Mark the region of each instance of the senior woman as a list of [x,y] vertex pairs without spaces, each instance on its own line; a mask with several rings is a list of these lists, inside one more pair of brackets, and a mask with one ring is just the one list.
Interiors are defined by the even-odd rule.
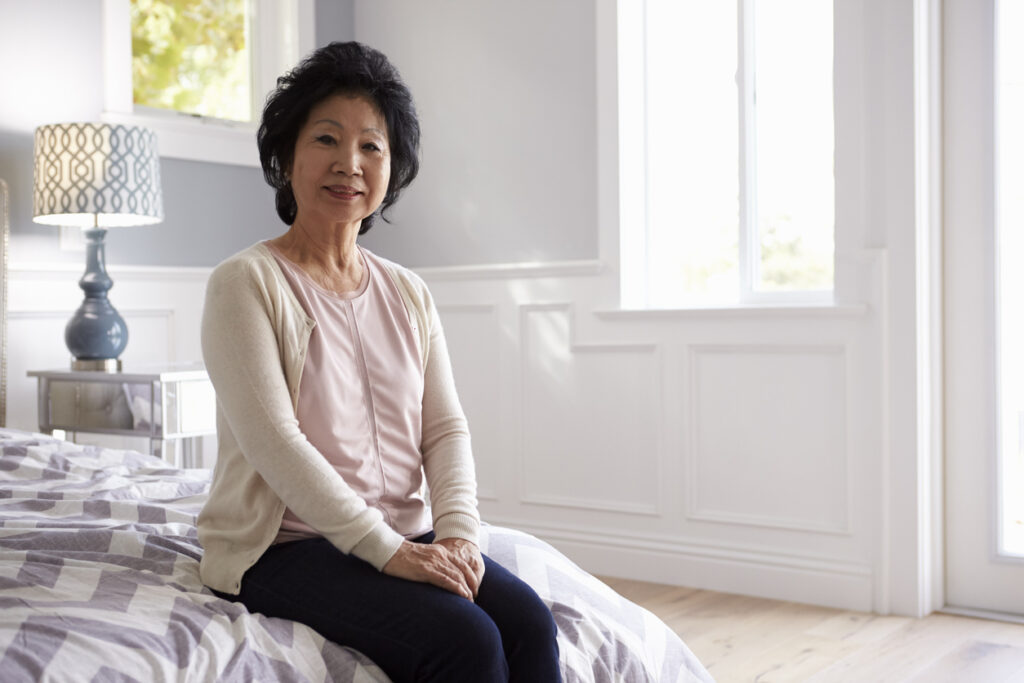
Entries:
[[[329,640],[365,653],[395,681],[560,681],[552,614],[529,586],[479,552],[475,478],[467,425],[456,394],[441,323],[424,282],[411,272],[357,245],[380,211],[392,206],[418,172],[419,126],[409,91],[383,53],[357,43],[333,43],[318,50],[280,80],[265,106],[257,140],[265,178],[276,191],[276,211],[288,228],[281,236],[245,249],[216,267],[209,281],[202,325],[203,358],[218,395],[218,455],[208,501],[198,519],[202,581],[221,596],[244,604],[250,611],[306,623]],[[423,476],[429,488],[430,506],[423,498]]]

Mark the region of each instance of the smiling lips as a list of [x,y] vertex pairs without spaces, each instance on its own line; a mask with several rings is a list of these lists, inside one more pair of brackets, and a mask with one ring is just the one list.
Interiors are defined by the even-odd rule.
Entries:
[[324,188],[334,197],[341,199],[352,199],[362,194],[361,191],[353,187],[342,185],[331,185]]

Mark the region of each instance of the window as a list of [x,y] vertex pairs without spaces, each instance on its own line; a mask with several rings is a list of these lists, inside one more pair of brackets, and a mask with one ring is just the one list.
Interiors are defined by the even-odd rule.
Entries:
[[294,66],[314,45],[314,0],[104,0],[104,121],[147,126],[157,132],[161,156],[253,166],[259,165],[254,136],[261,105],[279,75]]
[[252,3],[248,0],[131,0],[132,62],[133,101],[137,112],[141,106],[160,111],[251,123],[255,106],[253,98]]
[[623,211],[623,303],[626,307],[651,308],[785,301],[829,301],[833,285],[834,240],[833,3],[822,0],[739,0],[735,2],[681,2],[677,0],[620,3],[620,157]]

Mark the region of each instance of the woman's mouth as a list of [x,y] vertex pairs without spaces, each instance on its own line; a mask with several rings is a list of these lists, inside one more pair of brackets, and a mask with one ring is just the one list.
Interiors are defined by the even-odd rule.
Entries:
[[355,188],[349,186],[339,185],[333,185],[331,186],[325,186],[325,188],[331,196],[340,199],[352,199],[362,194],[362,192]]

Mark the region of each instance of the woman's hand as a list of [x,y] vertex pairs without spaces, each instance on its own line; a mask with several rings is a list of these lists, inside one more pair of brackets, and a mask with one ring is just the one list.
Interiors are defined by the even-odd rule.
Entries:
[[446,538],[433,542],[437,545],[441,545],[449,550],[450,554],[463,560],[460,566],[470,570],[463,575],[474,597],[477,595],[485,570],[485,566],[479,548],[471,542],[460,538]]
[[466,576],[475,576],[475,568],[464,559],[462,550],[456,552],[441,544],[426,544],[404,541],[396,553],[383,568],[383,573],[408,580],[427,583],[434,585],[471,600],[480,581],[475,582],[476,588],[472,588]]

